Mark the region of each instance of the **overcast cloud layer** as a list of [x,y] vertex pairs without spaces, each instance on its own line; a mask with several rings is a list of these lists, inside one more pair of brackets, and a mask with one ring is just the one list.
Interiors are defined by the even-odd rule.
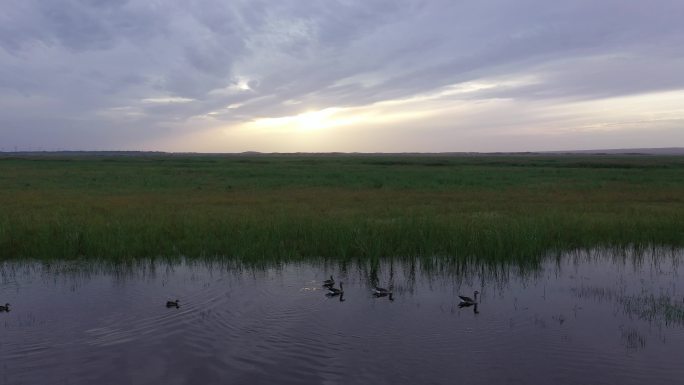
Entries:
[[594,1],[503,0],[483,1],[333,0],[165,1],[139,0],[5,0],[0,7],[0,150],[102,149],[196,151],[503,151],[684,146],[684,2],[680,0],[608,0]]

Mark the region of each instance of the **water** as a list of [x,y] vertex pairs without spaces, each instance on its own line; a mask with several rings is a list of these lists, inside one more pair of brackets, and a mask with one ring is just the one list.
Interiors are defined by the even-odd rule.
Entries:
[[[359,263],[287,264],[262,268],[215,262],[145,262],[127,266],[87,264],[6,262],[0,265],[0,302],[11,302],[11,311],[0,313],[0,384],[422,384],[670,384],[684,382],[684,279],[679,275],[679,256],[617,256],[574,254],[533,266],[483,266],[411,260]],[[344,283],[345,297],[326,297],[320,282],[332,274]],[[394,287],[394,300],[372,297],[370,290],[374,282]],[[458,294],[472,295],[473,290],[481,291],[478,308],[458,308]],[[180,309],[165,307],[166,300],[180,299]]]

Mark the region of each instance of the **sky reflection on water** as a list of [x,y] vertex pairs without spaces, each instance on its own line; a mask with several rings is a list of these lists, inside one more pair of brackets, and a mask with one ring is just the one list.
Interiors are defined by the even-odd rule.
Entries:
[[[127,265],[60,262],[44,263],[6,262],[0,266],[0,302],[11,302],[11,312],[0,314],[0,384],[62,383],[69,384],[197,384],[290,384],[445,384],[449,383],[594,384],[672,384],[684,377],[684,280],[678,275],[681,252],[631,256],[597,253],[572,253],[532,266],[481,266],[457,263],[452,259],[402,259],[368,262],[285,263],[259,267],[213,261],[145,261]],[[331,275],[344,283],[344,297],[329,298],[320,283]],[[458,294],[472,296],[473,290],[480,290],[478,307],[459,308]],[[372,296],[374,286],[393,287],[394,300]],[[166,300],[180,299],[179,309],[165,307]]]

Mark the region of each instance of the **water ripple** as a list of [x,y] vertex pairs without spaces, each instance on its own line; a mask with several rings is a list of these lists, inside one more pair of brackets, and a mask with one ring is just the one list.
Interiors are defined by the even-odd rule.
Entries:
[[[369,281],[389,281],[388,267],[380,263],[369,277],[364,266],[331,272],[345,282],[344,300],[326,297],[319,278],[329,276],[331,266],[288,265],[262,270],[236,269],[208,264],[148,265],[142,273],[111,272],[93,267],[85,273],[72,266],[59,268],[54,278],[41,266],[3,267],[0,277],[0,294],[14,304],[12,312],[0,314],[0,384],[32,384],[49,376],[51,383],[89,384],[222,383],[315,383],[440,384],[458,380],[473,384],[501,383],[556,384],[586,383],[671,384],[684,375],[679,359],[684,341],[682,325],[636,318],[621,310],[619,299],[629,295],[656,296],[671,295],[684,283],[672,266],[659,265],[660,274],[612,268],[615,261],[594,260],[578,265],[575,259],[561,266],[550,264],[533,279],[503,273],[504,280],[488,285],[483,275],[460,281],[415,271],[415,264],[409,264],[410,272],[395,264],[390,268],[395,286],[395,301],[371,296]],[[483,291],[478,314],[471,308],[458,308],[457,292]],[[179,309],[165,307],[166,300],[180,299]]]

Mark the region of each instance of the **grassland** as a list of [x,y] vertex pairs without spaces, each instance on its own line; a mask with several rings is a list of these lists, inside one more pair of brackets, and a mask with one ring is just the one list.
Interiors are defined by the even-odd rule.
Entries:
[[313,258],[379,258],[389,256],[434,256],[496,261],[534,261],[543,255],[574,249],[601,247],[615,248],[684,247],[684,158],[641,156],[549,156],[431,157],[404,156],[188,156],[147,155],[133,156],[14,156],[0,155],[0,259],[98,258],[121,259],[144,257],[202,256],[278,260]]

